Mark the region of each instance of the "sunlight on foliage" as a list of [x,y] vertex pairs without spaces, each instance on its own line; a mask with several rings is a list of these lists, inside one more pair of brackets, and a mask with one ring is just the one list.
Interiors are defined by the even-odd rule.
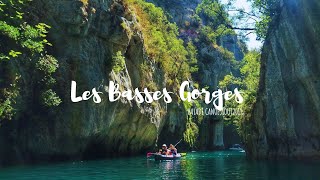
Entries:
[[133,11],[136,15],[139,23],[138,29],[142,32],[144,43],[148,56],[160,64],[166,75],[166,80],[169,87],[176,88],[175,84],[176,85],[180,83],[180,81],[185,80],[191,76],[191,72],[197,71],[197,66],[191,69],[189,63],[195,65],[195,57],[194,59],[196,53],[195,48],[191,48],[191,44],[189,47],[194,52],[188,52],[184,46],[184,42],[180,39],[177,38],[178,34],[178,27],[174,24],[169,22],[166,16],[161,8],[155,6],[154,4],[146,2],[142,0],[125,0],[125,2],[129,8],[133,9]]
[[[44,106],[56,106],[60,104],[61,100],[51,88],[55,83],[56,80],[53,77],[53,73],[58,69],[58,62],[53,56],[46,55],[45,48],[47,46],[53,46],[46,38],[50,27],[46,24],[33,21],[25,18],[31,15],[30,4],[31,0],[1,0],[0,3],[0,52],[0,71],[4,74],[0,74],[0,81],[5,82],[0,89],[0,119],[12,119],[15,113],[16,99],[23,89],[22,88],[23,83],[36,83],[40,92],[36,91],[33,93],[42,94],[39,100],[44,102]],[[21,75],[28,76],[28,80],[19,82]],[[10,66],[11,62],[17,66],[22,66],[18,68]],[[22,73],[21,69],[25,68],[28,73]]]
[[240,77],[235,77],[232,75],[226,75],[223,80],[218,83],[221,88],[231,89],[232,87],[236,87],[240,88],[243,93],[244,103],[240,104],[236,103],[232,101],[227,101],[225,105],[226,108],[240,108],[244,114],[240,116],[239,115],[229,116],[224,116],[225,122],[227,125],[232,123],[236,125],[239,135],[245,139],[246,139],[249,127],[248,126],[252,111],[253,105],[255,104],[256,100],[259,83],[260,73],[260,52],[254,50],[249,52],[245,55],[244,59],[241,63],[240,71],[242,76]]
[[125,68],[125,57],[123,56],[121,51],[118,51],[112,58],[112,68],[115,73],[118,73],[124,70]]
[[50,107],[57,106],[62,102],[60,98],[57,95],[52,89],[50,89],[42,93],[41,98],[42,98],[42,102],[45,106]]
[[11,58],[15,58],[21,55],[23,51],[28,50],[31,54],[43,52],[45,45],[52,45],[45,39],[48,33],[47,29],[51,27],[43,23],[40,23],[36,25],[32,26],[23,21],[23,15],[28,2],[31,0],[2,0],[0,7],[0,37],[5,41],[0,43],[1,52],[0,53],[0,60],[8,60]]
[[[198,127],[201,123],[204,117],[202,116],[204,115],[195,115],[193,116],[189,114],[187,116],[186,128],[185,131],[183,135],[184,139],[184,141],[190,145],[190,147],[194,147],[196,146],[196,142],[199,135],[199,127]],[[188,111],[192,108],[196,108],[200,109],[202,107],[200,101],[202,100],[193,100],[192,102],[186,101],[184,101],[182,102],[185,110]],[[187,92],[184,92],[184,96],[186,97],[187,96]]]
[[223,47],[219,45],[218,46],[220,38],[225,36],[232,35],[236,35],[235,31],[229,27],[231,23],[228,16],[229,16],[225,9],[225,7],[217,1],[205,0],[200,3],[196,9],[197,17],[203,17],[199,19],[200,23],[202,25],[200,29],[200,39],[201,41],[213,46],[215,50],[216,50],[222,55],[223,59],[227,60],[231,60],[235,58],[234,57],[233,54]]
[[47,55],[46,56],[39,58],[39,59],[36,63],[36,68],[41,71],[45,73],[46,74],[50,74],[54,73],[57,69],[59,67],[58,62],[53,56]]

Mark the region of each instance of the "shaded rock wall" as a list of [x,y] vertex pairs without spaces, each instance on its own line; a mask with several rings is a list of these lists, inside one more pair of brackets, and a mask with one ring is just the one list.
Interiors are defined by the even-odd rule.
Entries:
[[[228,73],[239,74],[238,72],[233,72],[232,64],[230,60],[223,57],[222,53],[217,50],[212,44],[200,41],[194,42],[194,43],[198,51],[198,59],[199,73],[192,78],[203,87],[209,87],[211,92],[218,89],[219,81],[223,79]],[[199,37],[199,32],[202,25],[197,22],[193,16],[196,14],[196,9],[202,0],[192,0],[188,1],[178,0],[147,0],[162,8],[168,14],[170,21],[174,22],[178,25],[181,38],[187,42],[191,40],[192,42]],[[224,148],[223,137],[223,127],[224,125],[221,117],[211,116],[206,116],[199,126],[199,139],[200,149],[220,149]],[[218,38],[219,45],[227,49],[234,55],[236,60],[239,61],[243,60],[244,55],[239,45],[239,42],[237,36],[229,35]],[[172,121],[175,119],[167,119],[165,127],[170,129],[172,125],[177,123]],[[174,137],[182,133],[176,131]],[[210,105],[203,108],[214,108]],[[203,20],[203,21],[205,25],[205,20]]]
[[255,158],[295,158],[320,157],[320,50],[320,16],[319,12],[320,8],[320,2],[316,0],[283,0],[280,4],[280,14],[273,21],[264,46],[262,54],[261,80],[257,102],[253,111],[250,131],[248,135],[247,151],[249,156]]
[[[56,74],[57,84],[55,90],[61,98],[63,102],[59,107],[48,110],[39,108],[34,105],[32,99],[40,95],[34,94],[34,84],[28,83],[28,79],[33,74],[19,65],[19,61],[12,61],[11,66],[19,67],[19,73],[23,74],[20,81],[22,84],[17,105],[19,109],[14,120],[3,123],[0,129],[0,164],[46,161],[103,157],[115,154],[130,154],[143,152],[147,149],[153,148],[163,125],[163,120],[166,113],[166,105],[159,101],[152,104],[141,104],[123,99],[114,103],[109,103],[106,91],[102,97],[102,103],[96,105],[92,100],[78,103],[71,103],[70,95],[71,80],[75,80],[77,84],[77,96],[86,90],[90,90],[94,87],[103,92],[107,89],[108,84],[111,80],[119,83],[121,90],[140,88],[142,76],[147,81],[152,81],[162,89],[165,85],[164,74],[161,69],[145,56],[143,41],[139,33],[132,28],[136,22],[135,17],[118,1],[96,0],[87,1],[43,0],[34,0],[33,5],[38,18],[52,27],[48,39],[55,45],[48,51],[58,59],[60,67]],[[117,74],[112,70],[111,63],[112,57],[117,51],[121,51],[125,57],[126,68]],[[147,76],[143,76],[140,66],[144,61],[147,65],[151,72]]]

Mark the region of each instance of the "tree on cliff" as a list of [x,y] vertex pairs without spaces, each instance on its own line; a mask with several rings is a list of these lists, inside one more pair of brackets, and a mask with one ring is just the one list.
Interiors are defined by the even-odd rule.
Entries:
[[24,66],[29,68],[31,73],[36,73],[33,76],[29,75],[31,81],[37,82],[40,90],[41,98],[41,103],[45,106],[56,106],[60,104],[61,100],[51,88],[54,84],[55,80],[52,75],[58,67],[58,63],[56,59],[48,55],[44,51],[46,45],[51,45],[46,38],[50,26],[43,23],[37,23],[28,19],[31,13],[28,10],[31,0],[2,0],[0,3],[0,78],[0,120],[12,118],[15,112],[14,105],[15,103],[22,85],[18,82],[21,77],[21,74],[17,68],[11,68],[9,60],[17,60],[16,63],[20,66]]
[[260,71],[260,52],[255,50],[249,52],[245,55],[244,59],[241,63],[240,67],[241,77],[236,77],[232,75],[226,75],[223,81],[220,81],[219,85],[221,89],[222,88],[230,89],[235,86],[239,87],[243,93],[244,103],[238,104],[233,101],[227,101],[226,108],[240,108],[243,114],[239,115],[223,116],[227,123],[232,123],[237,126],[239,135],[245,138],[246,136],[247,129],[245,121],[247,121],[251,115],[251,111],[256,100],[259,83]]
[[45,45],[52,45],[45,39],[48,32],[47,29],[51,27],[43,23],[39,23],[34,25],[25,21],[24,17],[28,14],[26,10],[27,4],[31,0],[4,0],[0,2],[0,40],[1,38],[0,47],[0,60],[6,60],[20,56],[24,51],[26,55],[30,55],[43,52]]

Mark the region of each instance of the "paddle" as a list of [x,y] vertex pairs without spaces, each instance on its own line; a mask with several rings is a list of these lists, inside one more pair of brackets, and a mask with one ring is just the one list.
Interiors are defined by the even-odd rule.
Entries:
[[148,152],[147,154],[147,158],[151,157],[153,155],[158,153],[156,153]]
[[182,140],[181,138],[174,146],[177,146]]
[[[186,153],[179,153],[181,156],[182,157],[186,156],[188,154]],[[181,138],[174,146],[176,147],[182,140]]]
[[[148,152],[147,154],[147,158],[148,158],[154,155],[155,154],[159,154],[157,153]],[[177,146],[182,140],[181,138],[174,146]],[[187,153],[178,153],[181,154],[182,157],[187,155]]]

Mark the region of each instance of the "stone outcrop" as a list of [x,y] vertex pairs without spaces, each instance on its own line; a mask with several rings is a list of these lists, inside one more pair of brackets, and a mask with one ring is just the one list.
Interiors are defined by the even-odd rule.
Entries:
[[175,22],[179,27],[183,27],[190,23],[191,25],[193,21],[194,21],[192,17],[197,12],[195,12],[198,5],[199,4],[200,4],[202,0],[190,0],[186,1],[182,0],[146,0],[164,9],[165,12],[169,15],[169,19],[173,22]]
[[[211,91],[218,89],[219,81],[223,80],[225,76],[231,73],[235,74],[239,74],[238,72],[234,72],[230,59],[223,57],[222,53],[210,43],[200,41],[195,43],[194,43],[198,51],[198,60],[199,72],[196,76],[198,77],[193,77],[195,81],[199,83],[201,87],[209,87]],[[192,0],[188,1],[178,0],[147,0],[162,8],[169,16],[170,21],[174,22],[178,25],[181,38],[186,41],[198,39],[201,26],[195,18],[197,6],[201,3],[201,0]],[[213,149],[224,149],[223,130],[223,121],[221,117],[213,116],[206,116],[199,126],[199,148],[204,150]],[[243,51],[240,47],[238,38],[234,35],[221,36],[218,41],[220,46],[226,49],[232,53],[237,61],[241,61],[244,56]],[[170,128],[171,124],[176,123],[169,119],[168,119],[165,126]],[[214,108],[211,106],[207,106],[203,108]],[[207,21],[203,18],[203,24]]]
[[[55,45],[48,51],[58,59],[60,67],[55,76],[57,81],[55,90],[61,98],[63,102],[60,106],[49,110],[42,109],[32,104],[34,97],[40,96],[34,93],[35,85],[29,82],[30,73],[16,62],[12,61],[12,66],[18,66],[22,76],[20,81],[22,85],[17,103],[18,111],[14,119],[9,122],[3,122],[0,131],[0,164],[61,160],[70,159],[78,159],[109,156],[113,154],[134,154],[153,148],[163,125],[163,120],[167,110],[165,104],[159,101],[152,104],[141,104],[123,99],[114,103],[109,102],[106,91],[102,97],[102,103],[96,105],[92,100],[76,103],[72,103],[70,99],[71,80],[77,81],[77,95],[87,90],[95,88],[102,92],[106,90],[110,80],[120,85],[121,90],[140,88],[142,76],[141,63],[147,64],[150,71],[144,80],[155,83],[162,89],[165,85],[164,74],[160,68],[146,57],[144,50],[144,45],[140,33],[132,28],[136,22],[135,17],[118,1],[105,1],[93,0],[89,1],[39,0],[34,0],[33,4],[38,18],[52,27],[48,39]],[[120,50],[125,57],[125,69],[117,73],[113,71],[111,66],[112,58]]]
[[[157,143],[174,143],[180,140],[185,130],[187,115],[183,105],[176,103],[167,104],[159,102],[149,104],[141,104],[123,99],[114,103],[108,101],[107,93],[109,80],[119,84],[121,90],[142,88],[142,81],[155,84],[160,90],[166,86],[164,73],[158,64],[148,58],[145,52],[144,43],[141,33],[135,28],[137,20],[134,14],[118,0],[33,0],[30,10],[33,18],[36,22],[44,22],[52,27],[47,39],[54,45],[46,50],[59,61],[59,69],[54,75],[57,82],[54,90],[62,100],[62,104],[57,107],[47,109],[35,103],[39,96],[35,90],[38,84],[32,81],[33,72],[23,66],[24,60],[13,60],[7,63],[10,68],[15,69],[21,76],[19,80],[20,87],[16,105],[16,115],[12,121],[1,121],[0,140],[0,166],[4,164],[26,163],[44,161],[96,158],[114,155],[126,155],[144,152],[148,149],[153,149]],[[201,84],[215,89],[221,79],[232,71],[230,62],[222,57],[216,49],[211,46],[199,43],[198,50],[201,60],[200,64]],[[171,17],[181,28],[193,23],[192,17],[200,0],[186,1],[176,0],[178,1],[162,1],[159,5],[165,9]],[[200,138],[205,148],[223,147],[223,123],[214,119],[205,119],[200,129]],[[92,100],[76,103],[72,103],[70,99],[71,80],[77,81],[77,95],[96,87],[100,91],[105,92],[102,96],[102,103],[96,105]],[[225,37],[220,40],[221,44],[236,55],[237,60],[241,59],[241,52],[239,47],[234,44],[238,40],[233,37]],[[112,71],[112,57],[120,51],[125,58],[125,68],[119,72]],[[196,38],[197,32],[179,31],[192,38]],[[142,64],[148,68],[148,73],[143,73]],[[155,0],[155,4],[161,2]],[[210,127],[205,123],[211,123]]]
[[257,101],[254,108],[251,121],[248,125],[251,131],[248,135],[247,152],[250,157],[255,158],[305,158],[320,157],[320,58],[320,14],[318,13],[320,9],[320,2],[316,0],[280,0],[279,15],[275,17],[272,23],[265,42],[262,53],[261,65],[261,78]]

